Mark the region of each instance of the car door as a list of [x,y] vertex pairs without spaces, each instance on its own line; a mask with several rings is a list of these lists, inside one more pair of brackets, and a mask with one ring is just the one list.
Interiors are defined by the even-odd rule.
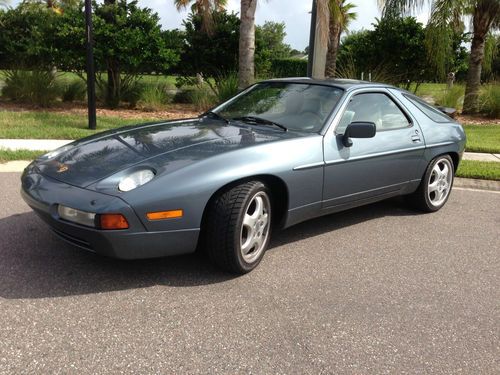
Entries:
[[[325,164],[323,198],[323,208],[341,208],[347,205],[357,205],[367,201],[399,194],[408,186],[410,180],[414,179],[413,174],[423,159],[424,143],[419,126],[411,116],[393,96],[385,88],[376,90],[361,90],[350,94],[335,117],[331,126],[324,138],[324,154]],[[352,147],[344,146],[342,140],[345,129],[351,122],[373,122],[377,126],[374,138],[352,139]]]

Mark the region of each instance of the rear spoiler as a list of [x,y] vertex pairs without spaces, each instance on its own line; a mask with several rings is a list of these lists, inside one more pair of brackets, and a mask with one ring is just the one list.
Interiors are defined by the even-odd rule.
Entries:
[[448,107],[438,106],[436,108],[445,114],[452,118],[454,118],[456,117],[458,113],[457,114],[457,109]]

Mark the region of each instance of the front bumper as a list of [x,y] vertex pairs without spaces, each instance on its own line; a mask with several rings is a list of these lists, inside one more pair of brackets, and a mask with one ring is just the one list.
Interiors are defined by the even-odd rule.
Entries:
[[[107,256],[123,259],[138,259],[159,257],[190,253],[195,251],[199,235],[199,228],[170,231],[152,232],[147,230],[132,208],[120,198],[80,188],[43,176],[33,168],[29,168],[23,173],[21,194],[26,203],[49,225],[54,233],[64,240],[83,249]],[[121,213],[126,217],[129,223],[129,228],[125,230],[101,230],[72,223],[61,219],[56,211],[59,204],[90,212],[101,213]]]

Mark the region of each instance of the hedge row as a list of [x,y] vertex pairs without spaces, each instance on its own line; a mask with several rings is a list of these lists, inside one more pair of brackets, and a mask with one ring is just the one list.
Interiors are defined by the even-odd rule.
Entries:
[[304,59],[299,59],[289,58],[287,59],[273,59],[271,66],[271,72],[272,76],[277,78],[286,77],[303,77],[307,76],[307,71],[308,61]]

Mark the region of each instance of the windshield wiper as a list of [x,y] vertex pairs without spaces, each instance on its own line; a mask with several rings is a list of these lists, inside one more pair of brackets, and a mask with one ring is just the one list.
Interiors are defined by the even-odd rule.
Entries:
[[270,120],[265,119],[260,117],[250,116],[243,116],[241,117],[237,117],[232,119],[234,120],[255,123],[261,125],[270,125],[278,127],[285,131],[289,131],[287,127],[283,125]]
[[227,124],[231,123],[230,122],[229,120],[217,113],[212,111],[208,111],[200,115],[200,117],[213,117],[223,121]]

